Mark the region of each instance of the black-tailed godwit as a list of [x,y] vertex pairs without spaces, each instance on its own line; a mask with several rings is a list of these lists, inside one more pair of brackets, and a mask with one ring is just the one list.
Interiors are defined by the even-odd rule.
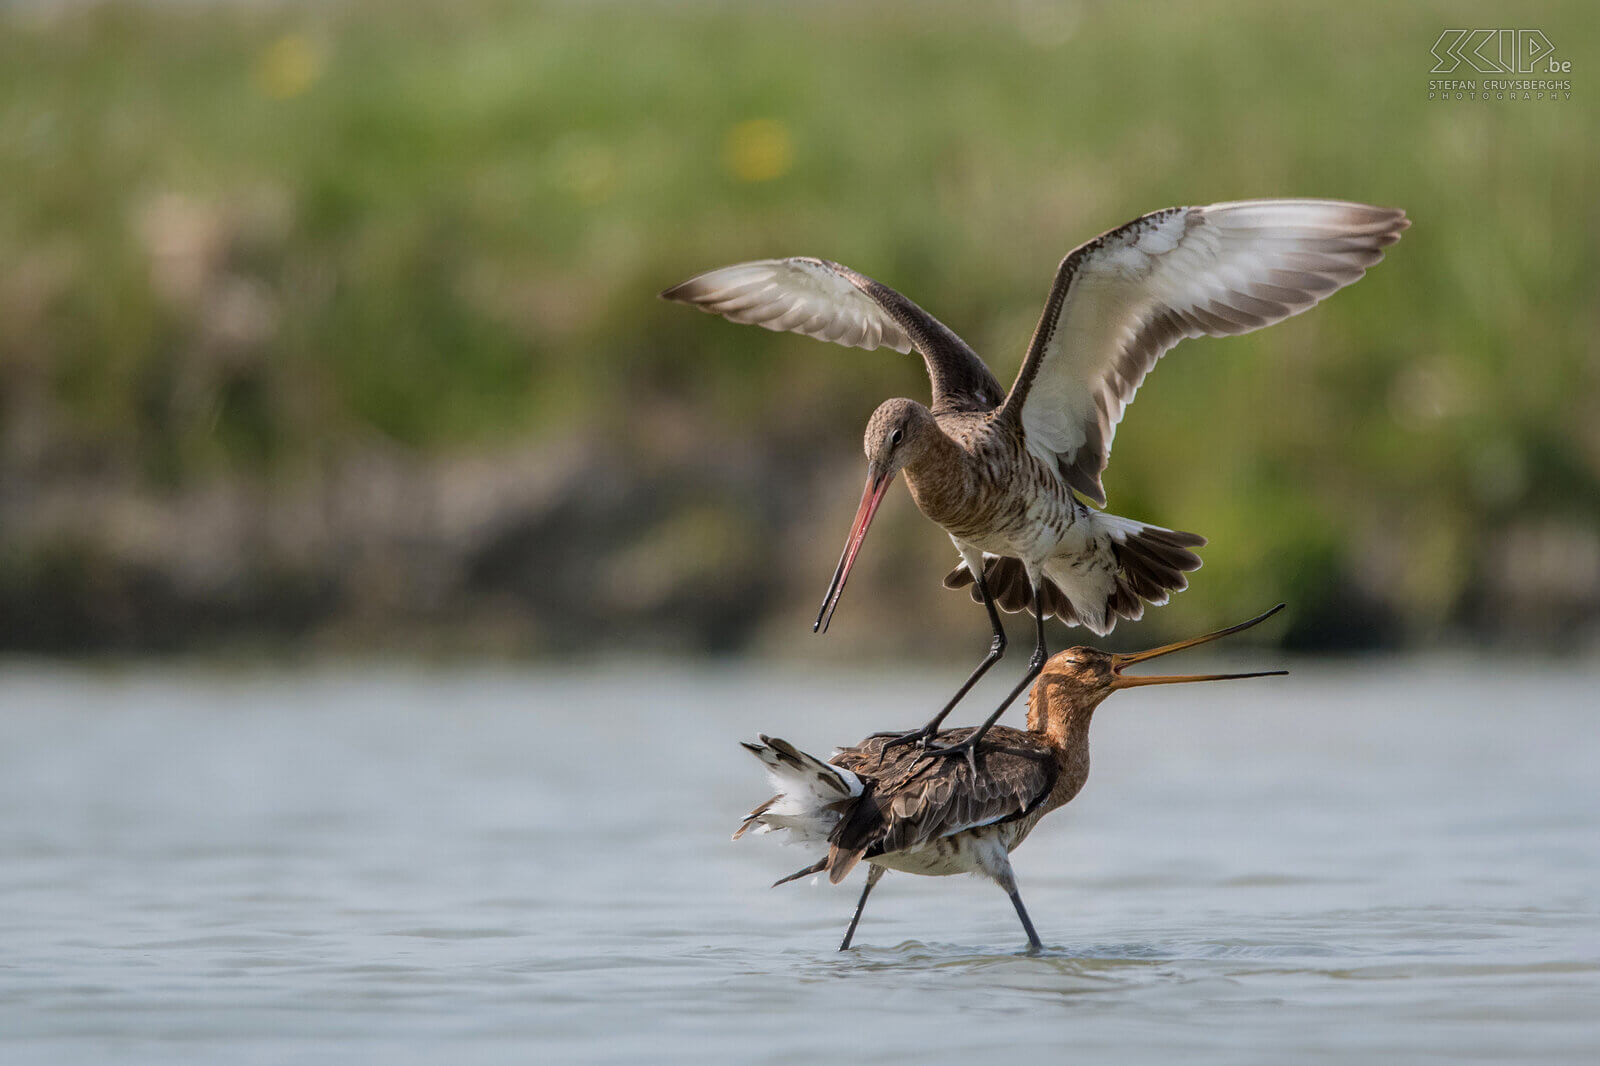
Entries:
[[[744,745],[763,762],[777,794],[751,811],[734,835],[735,840],[754,826],[763,831],[787,830],[793,840],[828,849],[824,858],[776,883],[824,872],[837,884],[863,859],[869,867],[866,883],[839,950],[849,948],[869,894],[887,869],[932,876],[981,872],[1008,893],[1034,951],[1042,945],[1020,897],[1008,857],[1045,815],[1073,799],[1083,788],[1089,772],[1088,730],[1093,712],[1113,691],[1139,686],[1266,676],[1285,671],[1177,676],[1125,676],[1125,667],[1250,628],[1281,610],[1282,604],[1254,619],[1217,632],[1139,653],[1110,654],[1082,646],[1060,652],[1046,663],[1030,695],[1026,731],[995,726],[986,740],[982,771],[975,772],[966,760],[926,761],[906,746],[890,750],[883,736],[837,751],[827,763],[772,737]],[[937,735],[945,743],[956,743],[972,730],[960,729]]]
[[1186,586],[1205,538],[1116,516],[1086,505],[1106,503],[1101,480],[1117,425],[1144,377],[1161,355],[1185,337],[1244,334],[1294,315],[1362,276],[1409,225],[1403,210],[1324,200],[1259,200],[1160,210],[1103,234],[1072,251],[1060,262],[1046,306],[1010,393],[1005,393],[986,365],[955,333],[899,293],[841,264],[814,258],[768,259],[711,270],[661,294],[733,320],[868,349],[882,346],[921,353],[932,383],[931,407],[909,399],[889,399],[873,413],[865,431],[867,478],[855,520],[813,629],[826,630],[878,505],[901,470],[918,508],[951,536],[962,562],[944,581],[952,589],[970,583],[992,626],[991,648],[950,700],[923,728],[895,737],[893,743],[928,742],[951,710],[1006,650],[1006,636],[996,609],[1033,611],[1037,637],[1027,673],[976,732],[938,753],[966,752],[970,761],[983,734],[1038,674],[1048,655],[1043,620],[1052,615],[1101,635]]

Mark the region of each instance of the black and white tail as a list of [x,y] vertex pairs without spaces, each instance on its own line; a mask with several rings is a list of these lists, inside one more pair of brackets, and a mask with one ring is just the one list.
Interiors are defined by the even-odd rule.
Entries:
[[850,771],[815,758],[782,740],[761,735],[758,743],[742,743],[762,762],[776,795],[752,810],[732,836],[737,839],[754,826],[762,832],[788,829],[792,842],[824,845],[850,803],[863,793],[863,780]]
[[[1201,559],[1191,550],[1207,543],[1203,536],[1154,526],[1102,512],[1091,512],[1086,522],[1087,534],[1079,546],[1045,562],[1041,594],[1046,617],[1056,617],[1069,625],[1081,625],[1100,636],[1110,632],[1119,618],[1138,621],[1146,603],[1163,606],[1172,594],[1188,587],[1185,574],[1201,567]],[[1031,610],[1032,590],[1023,564],[1017,558],[985,555],[985,582],[998,607],[1012,613]],[[945,587],[957,589],[971,585],[973,601],[981,601],[971,575],[962,564],[944,578]]]
[[[1201,567],[1201,558],[1190,549],[1205,546],[1206,538],[1197,534],[1167,529],[1102,512],[1092,512],[1091,519],[1106,567],[1080,568],[1067,559],[1053,559],[1045,565],[1045,575],[1058,583],[1067,582],[1066,591],[1078,608],[1080,623],[1098,635],[1109,633],[1120,617],[1134,622],[1142,617],[1145,602],[1157,606],[1167,604],[1171,594],[1188,588],[1187,574]],[[1075,593],[1082,589],[1082,602]]]

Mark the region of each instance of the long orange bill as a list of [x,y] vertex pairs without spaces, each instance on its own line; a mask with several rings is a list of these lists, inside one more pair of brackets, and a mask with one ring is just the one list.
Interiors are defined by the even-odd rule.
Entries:
[[849,537],[813,628],[814,632],[826,632],[832,616],[871,522],[892,480],[890,476],[881,474],[869,469],[867,481]]
[[1123,677],[1120,671],[1127,666],[1209,642],[1252,628],[1281,611],[1286,605],[1282,603],[1248,621],[1205,635],[1177,642],[1142,652],[1112,654],[1112,669],[1116,676],[1112,688],[1127,688],[1151,685],[1286,675],[1286,670],[1204,675],[1184,675],[1133,677]]

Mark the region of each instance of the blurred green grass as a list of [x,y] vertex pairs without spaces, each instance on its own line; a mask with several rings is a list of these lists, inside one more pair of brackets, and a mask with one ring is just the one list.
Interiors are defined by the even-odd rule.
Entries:
[[[1148,380],[1120,429],[1106,481],[1113,510],[1211,537],[1194,589],[1150,617],[1156,633],[1295,600],[1301,644],[1387,643],[1593,624],[1600,613],[1600,331],[1595,18],[1584,2],[1519,7],[1574,64],[1572,101],[1429,102],[1429,48],[1444,27],[1503,23],[1498,5],[1166,6],[1137,10],[1113,4],[910,5],[534,4],[471,0],[463,4],[109,5],[0,13],[0,467],[24,507],[30,485],[110,484],[158,500],[221,481],[285,490],[374,445],[421,458],[580,442],[648,471],[671,459],[682,479],[760,439],[774,480],[799,469],[829,472],[826,508],[807,499],[804,558],[787,542],[742,547],[739,575],[779,569],[757,622],[817,594],[854,497],[860,426],[882,397],[927,394],[917,362],[724,324],[654,300],[658,289],[709,266],[770,255],[815,254],[843,261],[904,291],[948,323],[1010,381],[1060,255],[1091,235],[1158,206],[1260,196],[1328,196],[1406,207],[1415,226],[1369,278],[1306,315],[1245,339],[1185,342]],[[894,609],[936,610],[952,644],[971,636],[935,579],[951,552],[936,529],[902,515],[875,536],[859,592]],[[687,490],[619,550],[633,571],[673,565],[689,526],[726,549],[756,503]],[[39,595],[40,548],[15,526],[4,542],[12,597]],[[877,634],[886,647],[923,648],[914,635]]]

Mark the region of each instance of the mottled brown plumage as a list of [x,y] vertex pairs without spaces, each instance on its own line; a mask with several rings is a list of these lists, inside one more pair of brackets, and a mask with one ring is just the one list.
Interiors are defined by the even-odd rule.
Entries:
[[[861,858],[914,850],[948,837],[951,825],[1006,825],[1035,813],[1038,817],[1071,799],[1083,783],[1062,775],[1067,749],[1056,749],[1031,729],[1034,699],[1030,696],[1030,732],[996,725],[982,743],[981,767],[977,772],[964,760],[929,760],[924,752],[905,746],[886,747],[886,737],[874,737],[835,753],[829,762],[851,770],[870,782],[866,793],[848,808],[830,846],[826,869],[833,884],[841,881]],[[935,740],[952,745],[966,739],[972,727],[939,732]],[[1087,753],[1085,740],[1082,766],[1086,777]],[[1054,788],[1059,782],[1063,785],[1059,798]],[[1038,819],[1028,818],[1029,829]]]
[[[1034,949],[1040,944],[1022,905],[1007,857],[1048,813],[1071,801],[1086,784],[1090,766],[1088,736],[1092,715],[1104,699],[1117,689],[1157,684],[1263,676],[1259,673],[1130,678],[1122,673],[1125,667],[1255,626],[1281,609],[1282,604],[1256,618],[1224,630],[1141,653],[1110,654],[1086,647],[1071,648],[1049,659],[1029,695],[1027,731],[995,726],[981,742],[976,765],[965,760],[930,760],[925,752],[874,737],[838,751],[825,764],[781,740],[762,736],[760,744],[746,744],[766,765],[780,793],[752,810],[735,833],[735,840],[753,827],[790,830],[800,841],[827,846],[827,856],[777,883],[823,871],[837,884],[863,859],[872,869],[842,948],[848,946],[868,894],[886,869],[933,876],[980,871],[993,879],[1011,896]],[[939,733],[935,739],[948,746],[964,742],[973,730],[959,729]]]

